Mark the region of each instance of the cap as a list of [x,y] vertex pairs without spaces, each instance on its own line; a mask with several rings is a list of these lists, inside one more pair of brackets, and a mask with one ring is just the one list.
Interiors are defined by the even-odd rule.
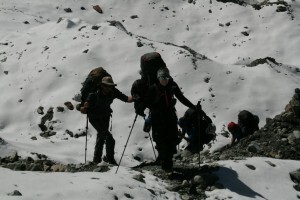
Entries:
[[231,130],[235,127],[237,126],[237,124],[233,122],[229,122],[231,123],[228,123],[227,127],[230,131]]
[[114,86],[118,85],[114,83],[111,77],[107,76],[105,77],[103,77],[101,83],[107,85]]
[[170,77],[169,70],[166,68],[160,68],[157,72],[157,78],[166,77],[164,78],[169,78]]

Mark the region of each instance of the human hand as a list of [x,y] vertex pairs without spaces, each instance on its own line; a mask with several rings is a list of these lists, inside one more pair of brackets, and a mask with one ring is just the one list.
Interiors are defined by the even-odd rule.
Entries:
[[143,117],[147,117],[146,116],[144,112],[145,108],[143,104],[142,103],[136,108],[135,113]]

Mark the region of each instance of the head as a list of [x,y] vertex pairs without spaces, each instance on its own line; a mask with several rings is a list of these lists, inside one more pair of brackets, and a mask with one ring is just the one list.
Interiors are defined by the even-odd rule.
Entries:
[[169,72],[170,71],[166,68],[160,68],[157,72],[157,77],[159,81],[162,86],[166,86],[168,84],[170,77],[171,79]]
[[105,77],[103,77],[100,85],[103,93],[103,94],[107,95],[105,94],[109,94],[111,93],[113,89],[117,84],[114,83],[111,77],[107,76]]
[[230,122],[229,124],[228,122],[227,129],[230,131],[228,132],[233,132],[238,126],[236,123],[232,122]]

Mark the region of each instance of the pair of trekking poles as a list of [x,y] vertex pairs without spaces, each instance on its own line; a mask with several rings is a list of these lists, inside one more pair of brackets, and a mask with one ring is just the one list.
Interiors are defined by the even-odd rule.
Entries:
[[[116,175],[118,171],[120,165],[128,143],[130,137],[134,126],[137,118],[138,114],[136,114],[132,125],[131,128],[130,132],[125,145],[122,155],[118,164],[117,170],[116,171]],[[87,146],[87,141],[88,125],[88,117],[87,115],[86,122],[86,135],[85,150],[85,164],[86,162]],[[152,146],[155,157],[156,160],[156,155],[152,139],[150,133],[151,132],[147,132],[149,133],[149,136]]]

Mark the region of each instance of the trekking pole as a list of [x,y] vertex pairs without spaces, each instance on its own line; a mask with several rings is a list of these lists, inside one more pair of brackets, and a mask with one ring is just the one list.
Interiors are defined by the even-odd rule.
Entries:
[[[156,156],[155,150],[152,139],[150,132],[151,129],[151,125],[149,123],[151,122],[146,121],[147,119],[146,120],[144,115],[144,117],[145,123],[143,129],[143,131],[148,133],[149,135],[149,136],[153,150],[155,158],[155,161],[157,157]],[[149,113],[148,119],[149,117],[150,116],[151,116]]]
[[85,149],[85,163],[86,165],[86,161],[87,149],[87,141],[88,127],[88,116],[87,114],[86,121],[86,136]]
[[[201,121],[199,110],[198,110],[200,107],[200,101],[198,101],[196,110],[198,119],[198,128],[199,134],[198,132],[199,136],[199,145],[201,144],[200,140],[201,142],[200,126],[201,124],[200,119]],[[201,164],[200,156],[200,152],[202,151],[199,151],[199,170],[200,168],[200,162]]]
[[134,126],[137,118],[138,114],[136,114],[131,128],[129,135],[124,148],[122,155],[119,162],[118,166],[116,170],[116,174],[117,174],[120,164],[124,154],[126,148],[130,137]]
[[152,146],[155,158],[155,161],[157,159],[156,155],[155,150],[152,139],[150,132],[148,132],[149,136]]

